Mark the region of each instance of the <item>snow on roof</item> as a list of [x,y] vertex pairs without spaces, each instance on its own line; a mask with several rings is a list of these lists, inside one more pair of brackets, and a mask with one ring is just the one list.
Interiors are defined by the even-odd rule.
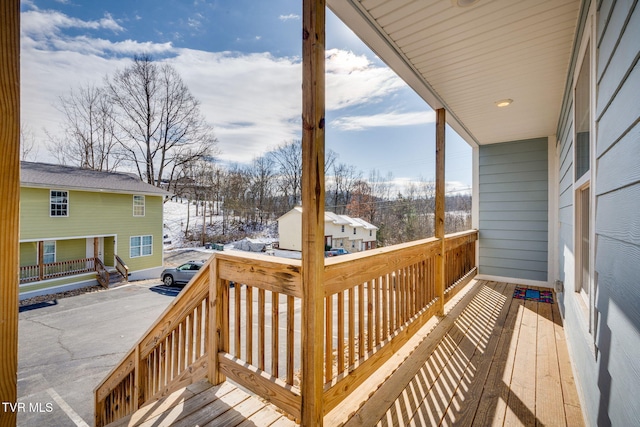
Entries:
[[325,212],[325,221],[330,221],[337,225],[345,225],[350,224],[350,220],[343,218],[343,216],[342,215],[338,215],[332,212]]
[[354,218],[353,221],[360,223],[365,229],[370,230],[378,230],[379,228],[360,218]]
[[[362,219],[358,218],[353,218],[347,215],[339,215],[333,212],[326,211],[324,217],[325,222],[331,222],[337,225],[348,225],[355,228],[363,228],[369,230],[378,230],[379,228],[373,225]],[[297,206],[292,209],[279,218],[281,218],[287,215],[292,212],[302,213],[302,206]]]

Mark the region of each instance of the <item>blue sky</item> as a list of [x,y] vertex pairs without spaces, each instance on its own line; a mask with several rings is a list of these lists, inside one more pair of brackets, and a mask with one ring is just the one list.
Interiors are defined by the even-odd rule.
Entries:
[[[43,128],[53,135],[59,132],[60,113],[54,107],[56,100],[80,84],[101,84],[105,75],[126,66],[135,54],[146,53],[173,65],[202,104],[202,111],[214,127],[221,151],[221,161],[247,162],[285,141],[300,138],[301,91],[301,0],[169,0],[112,0],[107,2],[88,0],[22,0],[22,77],[22,120],[42,145],[46,139]],[[353,165],[367,176],[372,168],[385,176],[390,172],[399,184],[422,177],[430,181],[434,175],[434,115],[432,110],[390,70],[340,21],[328,10],[327,15],[327,76],[326,147],[339,153],[338,161]],[[452,190],[471,187],[471,148],[449,129],[447,135],[447,179]],[[40,146],[36,161],[54,161],[45,147]]]

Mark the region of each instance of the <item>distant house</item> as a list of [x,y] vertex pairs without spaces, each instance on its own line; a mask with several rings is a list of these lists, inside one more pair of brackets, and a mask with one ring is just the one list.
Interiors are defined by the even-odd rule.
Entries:
[[170,193],[145,183],[133,175],[123,173],[101,172],[73,167],[39,163],[21,162],[20,218],[20,298],[72,289],[97,283],[96,271],[102,263],[108,270],[115,271],[118,265],[127,267],[129,278],[137,279],[158,277],[163,265],[162,239],[163,227],[163,199]]
[[[343,248],[351,252],[357,252],[375,248],[378,227],[358,218],[352,218],[346,215],[340,215],[330,212],[325,212],[324,224],[325,232],[325,245],[334,248]],[[302,207],[295,207],[278,219],[279,243],[279,248],[300,251],[302,242],[301,229]]]

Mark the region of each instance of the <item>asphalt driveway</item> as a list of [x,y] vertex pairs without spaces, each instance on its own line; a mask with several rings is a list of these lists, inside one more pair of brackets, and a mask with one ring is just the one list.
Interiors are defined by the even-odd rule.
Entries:
[[[164,287],[159,279],[135,282],[111,289],[47,302],[21,308],[19,319],[19,356],[18,389],[19,403],[25,403],[19,407],[18,425],[26,427],[37,426],[59,427],[74,426],[92,426],[94,422],[93,390],[112,368],[119,362],[176,296],[180,289]],[[176,265],[193,258],[207,258],[208,254],[192,252],[172,253],[166,260],[166,265]]]

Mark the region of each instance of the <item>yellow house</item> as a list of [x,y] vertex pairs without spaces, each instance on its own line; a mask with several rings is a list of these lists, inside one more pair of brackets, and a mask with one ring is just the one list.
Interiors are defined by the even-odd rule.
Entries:
[[143,279],[158,276],[163,264],[162,244],[163,220],[163,200],[168,192],[143,182],[134,175],[124,173],[102,172],[67,166],[39,163],[21,162],[20,211],[20,299],[47,293],[59,292],[95,284],[98,279],[97,272],[119,272],[123,278]]

